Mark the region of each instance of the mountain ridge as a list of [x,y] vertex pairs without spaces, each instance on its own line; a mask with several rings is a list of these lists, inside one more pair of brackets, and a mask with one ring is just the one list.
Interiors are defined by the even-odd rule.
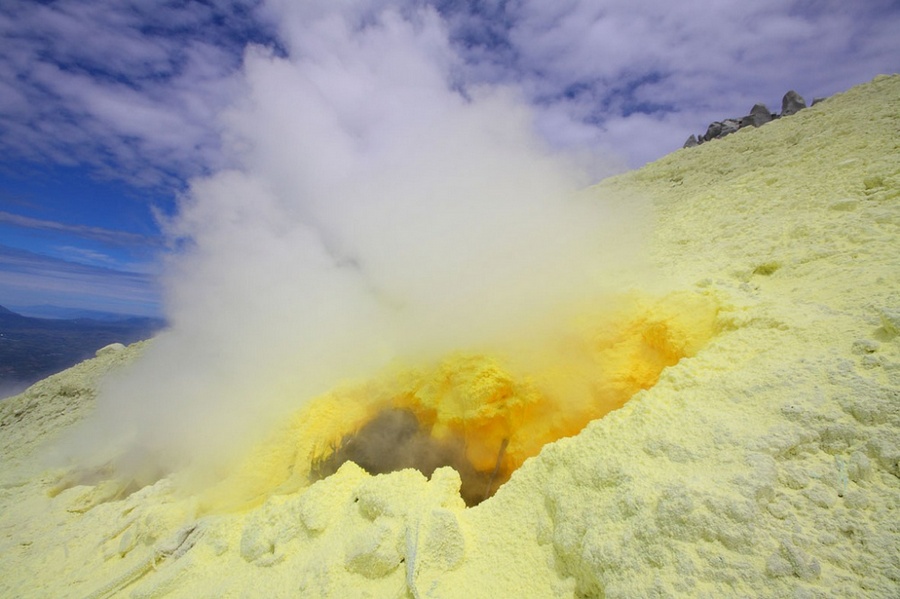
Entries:
[[115,321],[107,321],[88,318],[62,319],[40,318],[22,315],[0,304],[0,387],[17,387],[30,384],[93,356],[98,349],[115,342],[128,344],[151,337],[165,326],[164,320],[145,317],[128,317]]
[[57,320],[68,320],[87,319],[106,322],[118,322],[136,319],[148,319],[163,322],[161,318],[137,314],[112,312],[108,311],[88,309],[70,308],[50,304],[28,305],[16,305],[9,304],[0,307],[26,317]]

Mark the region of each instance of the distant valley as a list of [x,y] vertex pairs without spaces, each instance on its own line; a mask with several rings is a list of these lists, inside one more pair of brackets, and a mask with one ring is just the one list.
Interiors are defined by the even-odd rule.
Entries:
[[[48,306],[35,307],[28,311],[33,314],[55,315],[55,318],[25,316],[0,305],[0,398],[93,356],[96,350],[115,342],[127,344],[151,337],[165,326],[164,320],[154,318],[119,316],[103,313],[68,312]],[[58,318],[59,315],[83,315],[75,318]]]

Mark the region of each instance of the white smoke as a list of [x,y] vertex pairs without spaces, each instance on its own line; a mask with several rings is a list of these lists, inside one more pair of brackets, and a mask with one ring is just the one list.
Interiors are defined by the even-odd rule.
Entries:
[[257,46],[247,49],[242,75],[243,97],[223,118],[223,134],[239,168],[193,182],[168,230],[182,248],[170,261],[167,278],[167,312],[172,326],[125,376],[108,386],[101,398],[90,437],[131,444],[135,455],[146,452],[167,461],[222,454],[239,439],[250,439],[286,413],[344,379],[369,375],[392,361],[427,361],[448,351],[498,347],[523,340],[616,283],[614,274],[628,269],[638,233],[620,211],[575,193],[591,182],[583,157],[554,154],[534,132],[533,114],[512,88],[465,87],[441,18],[430,8],[396,10],[358,1],[325,11],[318,2],[270,6],[282,16],[285,56]]

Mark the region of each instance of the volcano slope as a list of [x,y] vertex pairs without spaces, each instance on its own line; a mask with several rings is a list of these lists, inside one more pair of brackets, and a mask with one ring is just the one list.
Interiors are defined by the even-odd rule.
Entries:
[[460,477],[450,468],[437,468],[428,479],[414,469],[372,476],[350,461],[314,484],[285,486],[241,507],[220,508],[201,491],[188,492],[176,473],[129,485],[99,470],[89,477],[43,466],[39,449],[90,413],[97,385],[107,372],[140,357],[141,346],[108,352],[40,383],[0,405],[0,596],[228,597],[255,596],[350,597],[897,597],[900,591],[900,233],[900,76],[883,76],[790,117],[698,147],[678,151],[646,167],[602,182],[589,193],[613,197],[640,194],[654,202],[656,224],[649,244],[658,287],[715,301],[715,335],[699,350],[661,371],[655,384],[576,435],[549,444],[515,471],[493,497],[469,509],[459,496]]

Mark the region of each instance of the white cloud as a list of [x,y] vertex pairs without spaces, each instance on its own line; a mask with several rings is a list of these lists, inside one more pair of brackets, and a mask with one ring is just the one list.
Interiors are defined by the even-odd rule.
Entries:
[[[154,273],[130,272],[44,256],[0,244],[0,295],[5,303],[12,305],[52,304],[73,308],[96,309],[129,314],[158,316],[160,301]],[[82,251],[78,249],[80,259],[85,258]],[[95,262],[99,256],[91,256]]]
[[[596,124],[607,131],[625,126],[614,122],[628,119],[636,135],[617,144],[635,166],[675,149],[686,136],[712,120],[741,115],[760,100],[777,112],[782,94],[792,88],[811,98],[841,91],[885,71],[897,71],[900,42],[894,32],[900,27],[900,9],[886,0],[868,3],[802,2],[714,0],[675,3],[652,0],[570,0],[563,2],[524,1],[506,6],[513,62],[491,64],[491,70],[473,69],[480,76],[493,80],[516,81],[558,121],[561,106],[573,124],[560,127],[569,136],[579,126]],[[658,135],[660,124],[670,125],[673,114],[684,126],[678,141]],[[650,117],[635,120],[627,115],[636,108]],[[648,146],[647,139],[657,137],[656,146]]]
[[241,25],[227,18],[245,12],[245,3],[219,3],[213,8],[198,2],[183,3],[182,8],[156,3],[62,0],[48,5],[24,1],[4,3],[0,10],[0,36],[5,50],[0,62],[0,84],[16,88],[16,93],[0,104],[0,147],[9,158],[92,166],[104,175],[143,185],[165,184],[178,186],[183,179],[222,166],[216,115],[230,102],[235,88],[228,81],[240,64]]
[[[530,102],[552,114],[540,120],[557,123],[559,133],[542,128],[558,146],[589,140],[602,150],[611,144],[594,134],[636,109],[651,116],[635,147],[618,146],[633,166],[660,156],[680,145],[668,136],[651,149],[644,140],[671,111],[685,125],[680,138],[703,127],[709,119],[738,115],[760,100],[776,109],[782,95],[793,87],[809,98],[829,95],[898,67],[900,11],[891,0],[871,0],[867,2],[703,0],[671,3],[658,0],[500,1],[472,3],[439,2],[443,24],[455,44],[453,52],[436,45],[431,51],[444,62],[447,73],[457,84],[502,83],[521,88]],[[347,20],[324,25],[331,7],[326,3],[271,0],[258,9],[255,1],[174,3],[62,0],[49,4],[21,0],[6,2],[0,10],[0,34],[4,47],[0,68],[0,128],[0,147],[8,156],[95,165],[106,176],[120,176],[142,184],[177,183],[180,179],[226,166],[219,144],[218,114],[237,96],[231,75],[240,63],[242,45],[251,38],[276,42],[262,33],[278,26],[279,42],[295,57],[314,50],[319,38],[305,39],[304,22],[320,22],[320,37],[358,31],[384,8],[392,7],[405,18],[422,18],[421,4],[412,0],[357,0],[340,3]],[[336,58],[323,57],[322,68]]]
[[59,246],[56,251],[66,257],[66,261],[80,264],[110,268],[114,268],[119,265],[117,260],[105,253],[99,251],[81,247],[69,246]]
[[105,244],[119,246],[152,246],[158,244],[157,240],[140,234],[84,225],[76,225],[39,219],[15,214],[0,210],[0,223],[17,227],[29,229],[50,231],[69,234],[88,239],[98,241]]

